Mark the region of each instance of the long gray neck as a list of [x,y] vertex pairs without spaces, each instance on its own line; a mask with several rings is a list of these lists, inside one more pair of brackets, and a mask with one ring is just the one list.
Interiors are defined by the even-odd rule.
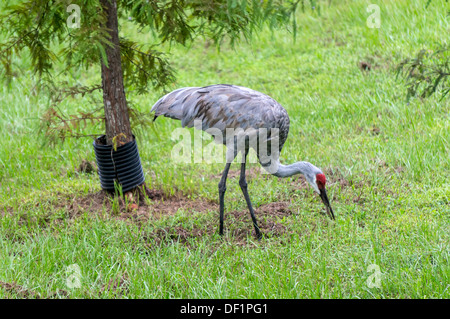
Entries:
[[272,175],[279,177],[283,177],[281,178],[292,176],[296,174],[302,174],[306,176],[311,176],[321,172],[318,168],[311,164],[311,163],[303,161],[301,161],[288,165],[284,165],[280,163],[278,165],[278,170]]

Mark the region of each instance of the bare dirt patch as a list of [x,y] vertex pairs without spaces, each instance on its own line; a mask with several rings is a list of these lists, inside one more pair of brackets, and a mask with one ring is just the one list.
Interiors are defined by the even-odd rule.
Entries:
[[121,197],[114,197],[103,190],[98,192],[72,198],[57,204],[61,208],[65,208],[71,218],[77,217],[85,212],[97,214],[102,214],[107,213],[107,215],[121,219],[129,219],[137,221],[145,221],[151,218],[160,218],[166,215],[173,215],[180,209],[201,212],[206,212],[212,210],[218,210],[218,205],[213,202],[198,199],[194,200],[188,198],[179,192],[174,195],[168,195],[161,190],[151,189],[146,189],[147,200],[142,199],[138,202],[137,209],[130,209],[130,205]]
[[[219,209],[219,205],[212,201],[208,201],[197,199],[193,200],[179,194],[174,196],[168,197],[163,197],[158,200],[154,201],[150,208],[152,212],[153,217],[161,217],[165,215],[173,215],[180,209],[199,212],[218,211]],[[145,207],[141,209],[145,211]]]
[[[293,214],[289,207],[289,202],[273,202],[261,206],[255,209],[255,214],[257,218],[259,228],[265,237],[278,237],[288,232],[287,226],[281,222],[282,219]],[[227,213],[231,218],[225,219],[225,223],[234,223],[238,227],[229,226],[229,229],[232,236],[239,240],[243,240],[251,234],[254,238],[256,236],[253,225],[251,221],[250,212],[246,209],[241,211],[234,211]]]
[[[173,240],[185,244],[190,244],[193,240],[200,239],[205,236],[212,236],[218,233],[219,223],[218,213],[216,219],[209,221],[205,224],[199,225],[195,224],[189,228],[181,225],[169,227],[159,228],[152,232],[145,234],[144,240],[149,248],[153,245],[159,245],[164,241],[169,241]],[[281,236],[289,232],[288,228],[282,221],[283,218],[291,216],[293,214],[289,207],[289,202],[275,202],[263,205],[255,209],[255,213],[258,221],[258,225],[263,235],[268,238]],[[233,242],[239,245],[246,245],[248,237],[256,238],[256,236],[249,212],[246,208],[245,210],[226,212],[224,214],[224,224],[226,236],[231,238]]]
[[368,62],[364,61],[360,61],[358,65],[362,72],[363,71],[370,71],[372,69],[372,65]]
[[[201,238],[205,236],[212,236],[218,233],[219,223],[219,205],[214,201],[197,198],[190,198],[180,192],[170,195],[161,190],[155,189],[146,189],[147,200],[141,199],[137,208],[131,210],[123,197],[115,197],[102,190],[94,193],[73,195],[58,193],[54,194],[49,202],[43,201],[42,205],[46,206],[47,214],[39,216],[39,225],[44,227],[54,223],[58,223],[65,218],[74,219],[86,214],[93,216],[99,216],[104,219],[117,219],[141,225],[153,220],[175,215],[180,209],[190,213],[199,213],[210,214],[200,222],[183,223],[167,226],[157,227],[145,235],[144,241],[150,245],[159,244],[165,240],[176,240],[186,244],[193,238]],[[283,235],[289,230],[281,220],[292,215],[288,202],[273,202],[254,208],[261,231],[266,237],[275,237]],[[227,236],[234,242],[246,241],[248,237],[255,237],[254,229],[248,209],[246,207],[241,210],[229,211],[225,210],[224,219]],[[21,217],[22,222],[29,223],[31,217],[24,213]],[[41,205],[39,202],[33,205]]]

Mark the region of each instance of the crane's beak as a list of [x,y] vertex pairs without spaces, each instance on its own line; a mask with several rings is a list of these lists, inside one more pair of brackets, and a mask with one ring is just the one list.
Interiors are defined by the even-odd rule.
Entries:
[[332,220],[335,220],[334,214],[329,202],[325,188],[324,188],[320,190],[320,196],[322,200],[326,207],[327,214],[329,215]]

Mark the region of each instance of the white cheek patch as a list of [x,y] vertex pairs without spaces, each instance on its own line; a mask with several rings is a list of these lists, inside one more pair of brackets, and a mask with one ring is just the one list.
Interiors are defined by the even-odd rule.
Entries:
[[316,178],[315,175],[312,181],[310,181],[310,184],[315,191],[319,194],[320,194],[320,191],[316,182]]

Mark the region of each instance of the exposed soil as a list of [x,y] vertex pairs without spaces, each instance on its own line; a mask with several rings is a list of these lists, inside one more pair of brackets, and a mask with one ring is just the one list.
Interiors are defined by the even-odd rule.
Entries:
[[[146,187],[132,195],[132,206],[122,197],[115,197],[103,190],[85,195],[78,195],[56,194],[50,205],[67,213],[69,218],[76,218],[83,214],[98,215],[104,218],[112,218],[143,225],[149,221],[175,215],[180,209],[184,211],[209,214],[210,216],[201,222],[185,223],[178,223],[154,229],[144,235],[144,243],[149,246],[157,245],[166,240],[173,240],[189,244],[195,239],[218,234],[219,222],[219,206],[216,201],[206,200],[199,198],[191,198],[180,192],[169,194],[157,189],[150,189]],[[273,202],[255,208],[256,215],[259,227],[265,237],[281,237],[292,231],[284,220],[292,215],[288,202]],[[243,208],[239,211],[225,211],[224,217],[226,238],[237,244],[246,244],[249,238],[255,239],[255,233],[248,208]],[[328,184],[343,189],[347,189],[354,194],[346,199],[349,203],[363,204],[366,200],[363,190],[372,182],[363,176],[354,180],[344,175],[339,168],[324,168],[324,172],[327,177]],[[303,175],[297,175],[288,180],[288,185],[293,191],[304,190],[310,190],[310,186]],[[252,167],[247,170],[248,179],[264,176],[260,171],[259,167]],[[54,218],[50,215],[40,216],[38,222],[44,226],[53,220],[58,222],[59,218]],[[240,170],[229,171],[229,178],[239,178]],[[85,173],[90,171],[89,165],[83,162],[79,170]],[[384,169],[388,166],[385,162],[379,161],[379,166]],[[219,181],[221,174],[209,176]],[[24,215],[23,222],[29,222],[30,216]],[[310,192],[311,196],[315,196],[314,192]],[[7,209],[6,213],[14,213]],[[13,289],[12,285],[7,289]],[[401,171],[401,167],[397,171]]]
[[[219,222],[218,214],[219,205],[214,202],[196,199],[192,200],[180,194],[169,196],[159,190],[148,190],[147,194],[151,203],[140,202],[137,210],[127,210],[124,201],[120,200],[118,212],[114,213],[113,200],[110,195],[103,191],[87,195],[83,197],[76,197],[64,206],[71,218],[78,216],[85,212],[100,214],[112,211],[111,216],[123,220],[130,220],[134,222],[145,222],[149,219],[173,215],[180,209],[204,213],[212,211],[217,213],[217,218],[214,222],[189,228],[182,226],[173,226],[156,230],[147,236],[159,243],[164,239],[171,239],[186,243],[189,238],[201,237],[207,235],[212,235],[218,232]],[[292,214],[288,202],[272,202],[255,208],[255,212],[261,232],[267,237],[275,237],[280,236],[288,230],[279,220]],[[225,211],[224,220],[226,231],[238,240],[243,240],[250,235],[255,235],[254,229],[248,209],[244,209],[240,211]]]
[[[143,224],[152,219],[157,219],[175,215],[180,210],[199,213],[209,213],[212,218],[209,217],[200,223],[182,223],[154,229],[145,235],[144,242],[150,245],[158,244],[165,240],[176,240],[182,243],[189,243],[194,239],[217,234],[219,226],[219,206],[216,201],[206,200],[199,198],[191,198],[179,192],[168,194],[161,190],[144,188],[132,195],[131,205],[122,197],[115,197],[103,190],[85,195],[78,195],[56,194],[50,205],[67,213],[69,218],[76,218],[83,214],[98,215],[104,218],[112,218],[134,223]],[[292,215],[288,202],[273,202],[255,208],[256,215],[261,232],[267,237],[280,237],[291,231],[284,220]],[[225,238],[231,237],[235,243],[246,243],[249,237],[255,238],[255,232],[248,209],[244,208],[239,211],[225,211]],[[339,168],[325,168],[324,172],[330,185],[344,189],[363,189],[372,182],[364,177],[353,181],[343,174]],[[296,175],[289,180],[289,187],[296,191],[300,189],[310,190],[310,186],[303,175]],[[366,201],[363,191],[357,191],[348,201],[360,204]],[[264,176],[260,171],[259,167],[252,167],[247,170],[248,179]],[[59,217],[53,218],[50,212],[48,216],[40,216],[39,223],[47,224],[52,220],[58,221]],[[90,165],[83,162],[79,170],[85,173],[90,172]],[[240,170],[229,171],[229,178],[239,178]],[[29,222],[29,216],[24,215],[23,222]],[[218,180],[222,174],[209,176]],[[385,162],[379,162],[380,167],[388,166]],[[7,289],[13,289],[11,285]],[[311,196],[316,195],[311,192]]]
[[[136,209],[130,209],[130,205],[121,197],[115,197],[102,190],[95,193],[74,195],[56,193],[50,203],[42,203],[52,207],[47,215],[36,217],[31,217],[24,213],[19,222],[30,223],[30,218],[44,227],[52,222],[58,222],[62,217],[51,217],[53,211],[64,211],[71,220],[86,213],[90,215],[97,215],[107,219],[112,218],[134,223],[143,224],[152,219],[157,219],[175,215],[180,209],[191,212],[214,214],[215,218],[208,218],[202,223],[186,225],[173,225],[152,230],[146,237],[149,245],[159,244],[164,240],[178,240],[183,243],[188,242],[190,238],[200,238],[206,235],[212,236],[218,233],[219,223],[219,206],[217,202],[201,199],[192,199],[177,191],[174,195],[169,195],[162,190],[145,188],[145,200],[135,194]],[[292,215],[288,202],[273,202],[254,208],[261,232],[267,237],[275,237],[280,236],[288,231],[281,219]],[[255,232],[248,209],[244,208],[239,211],[225,211],[224,218],[226,237],[233,237],[233,241],[246,242],[248,236],[255,238]],[[15,214],[12,209],[6,209],[6,213]],[[36,206],[42,205],[36,202]]]
[[361,70],[364,71],[370,71],[372,69],[372,65],[368,62],[364,61],[360,61],[358,65]]
[[[264,236],[269,237],[278,237],[288,232],[288,228],[279,221],[286,217],[290,216],[293,214],[289,208],[289,202],[273,202],[261,206],[255,209],[255,214],[257,218],[259,227]],[[243,240],[251,233],[254,238],[255,236],[255,232],[248,209],[243,211],[232,211],[227,214],[233,218],[228,218],[228,222],[242,224],[238,227],[230,227],[231,234],[238,239]],[[227,224],[227,219],[225,219],[225,224]]]
[[[207,236],[212,236],[218,233],[219,223],[218,217],[216,221],[203,225],[198,225],[188,228],[178,225],[179,226],[160,228],[150,233],[145,234],[143,239],[147,244],[147,246],[158,245],[165,240],[175,240],[188,245],[190,241]],[[284,202],[276,202],[263,205],[255,209],[255,213],[258,221],[258,225],[264,237],[278,237],[288,232],[287,227],[280,221],[285,217],[292,215],[292,211],[288,207],[290,203]],[[251,219],[250,214],[248,210],[224,212],[224,224],[226,236],[231,236],[236,244],[241,245],[247,243],[247,237],[251,237],[256,238],[254,228]]]
[[106,212],[120,219],[131,219],[137,221],[145,221],[151,218],[160,218],[165,215],[174,215],[179,209],[192,210],[198,212],[205,212],[213,210],[218,210],[218,205],[212,202],[201,200],[192,200],[179,193],[172,195],[166,195],[162,190],[146,189],[146,197],[151,201],[140,200],[136,209],[132,209],[123,198],[119,197],[114,198],[113,196],[103,190],[95,193],[76,197],[65,202],[60,200],[60,206],[65,208],[71,218],[78,216],[85,212],[97,214],[102,214]]
[[[161,217],[165,215],[173,215],[180,209],[181,209],[199,212],[218,211],[219,209],[219,205],[212,201],[198,200],[192,200],[182,195],[178,194],[179,195],[168,197],[162,197],[158,200],[153,202],[150,208],[153,217]],[[145,207],[141,207],[143,208],[138,210],[138,213],[145,213]]]

